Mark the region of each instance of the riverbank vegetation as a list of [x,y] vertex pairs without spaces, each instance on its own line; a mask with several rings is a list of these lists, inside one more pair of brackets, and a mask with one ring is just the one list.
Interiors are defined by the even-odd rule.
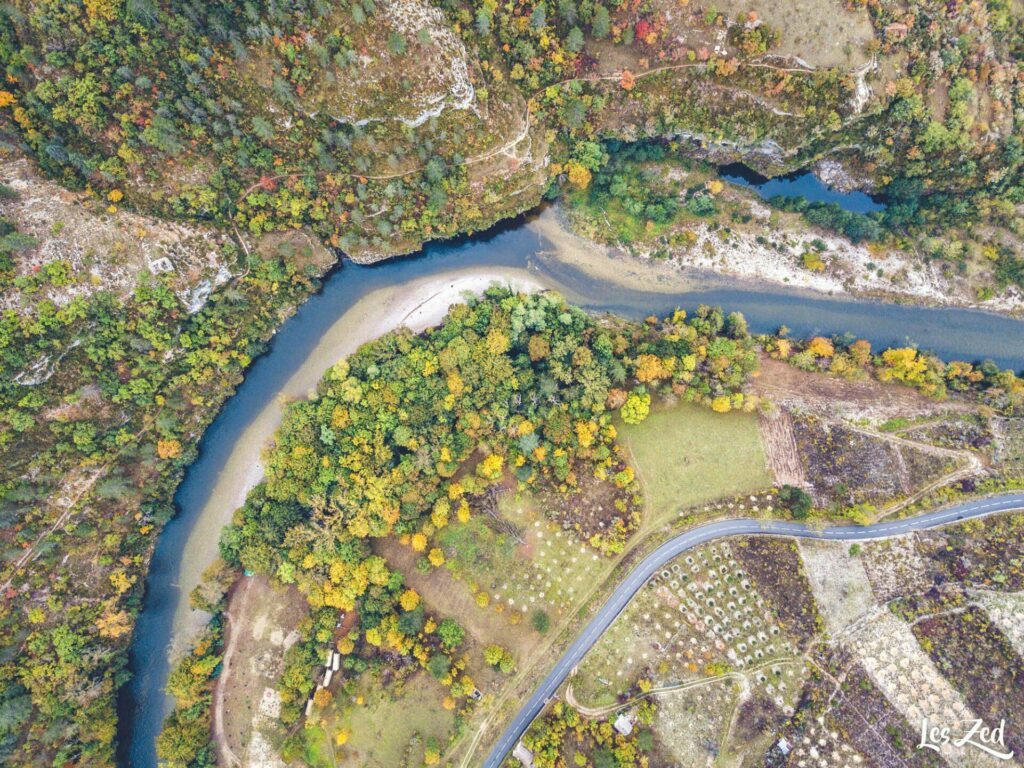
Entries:
[[[989,306],[999,310],[1019,311],[1023,306],[1018,237],[1010,229],[971,223],[943,235],[922,219],[908,220],[900,198],[885,196],[881,209],[867,213],[845,209],[846,203],[813,201],[802,197],[775,195],[766,200],[729,182],[718,165],[694,160],[689,145],[676,141],[606,142],[603,146],[609,161],[594,173],[586,188],[572,188],[564,195],[566,218],[577,233],[593,241],[627,251],[634,255],[820,290],[886,297],[904,297],[917,301]],[[843,184],[843,172],[835,162],[820,162],[818,172]]]
[[954,394],[974,399],[1005,416],[1020,416],[1024,409],[1024,380],[1012,370],[1000,368],[990,360],[975,364],[962,361],[944,362],[936,356],[912,347],[892,347],[874,355],[870,342],[852,337],[816,337],[804,340],[790,339],[785,329],[775,337],[761,337],[763,348],[773,357],[805,371],[821,371],[852,380],[874,379],[910,387],[930,398],[940,401]]

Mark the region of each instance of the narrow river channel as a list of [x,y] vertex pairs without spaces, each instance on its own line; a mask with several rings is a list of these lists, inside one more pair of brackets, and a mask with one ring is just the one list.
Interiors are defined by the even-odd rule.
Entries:
[[160,536],[147,580],[144,608],[137,625],[129,662],[133,678],[122,690],[119,702],[119,763],[134,768],[156,767],[155,740],[171,703],[164,693],[171,655],[181,650],[203,617],[188,608],[188,594],[217,554],[218,534],[260,476],[259,455],[279,423],[284,400],[306,396],[328,365],[387,328],[380,318],[398,316],[411,324],[440,284],[478,290],[492,280],[520,286],[554,288],[584,308],[640,317],[708,303],[743,312],[753,332],[767,332],[786,324],[796,336],[851,333],[881,347],[912,342],[947,359],[993,359],[1003,367],[1024,368],[1024,322],[980,311],[943,308],[933,309],[824,297],[696,273],[649,272],[604,254],[602,269],[585,268],[579,258],[567,258],[562,244],[548,238],[552,214],[549,210],[536,219],[523,219],[473,238],[428,246],[421,254],[364,267],[347,261],[327,279],[323,289],[282,326],[268,353],[259,359],[203,437],[198,460],[189,468],[175,499],[179,511]]

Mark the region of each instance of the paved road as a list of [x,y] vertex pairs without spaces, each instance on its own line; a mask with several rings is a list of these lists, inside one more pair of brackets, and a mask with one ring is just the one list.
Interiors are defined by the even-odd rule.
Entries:
[[1008,493],[969,502],[908,518],[866,526],[835,526],[817,530],[801,523],[766,520],[737,519],[707,524],[681,534],[660,546],[635,567],[564,654],[543,682],[521,709],[483,764],[483,768],[497,768],[571,671],[650,577],[666,563],[689,549],[720,538],[740,535],[765,534],[827,540],[854,540],[884,538],[919,530],[937,527],[964,519],[979,518],[1006,511],[1024,509],[1024,493]]

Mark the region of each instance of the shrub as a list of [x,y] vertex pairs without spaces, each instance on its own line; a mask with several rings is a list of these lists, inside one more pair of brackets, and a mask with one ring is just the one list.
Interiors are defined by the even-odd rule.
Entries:
[[541,634],[546,634],[550,628],[550,618],[546,612],[542,610],[537,610],[532,614],[531,622],[534,629]]

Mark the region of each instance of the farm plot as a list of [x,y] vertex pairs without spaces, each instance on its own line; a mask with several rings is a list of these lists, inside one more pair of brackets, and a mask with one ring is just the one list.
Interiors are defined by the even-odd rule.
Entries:
[[485,519],[478,515],[467,522],[450,524],[438,533],[438,542],[446,554],[448,570],[474,593],[476,604],[504,614],[512,624],[517,624],[538,611],[546,612],[553,621],[571,613],[610,568],[610,561],[588,545],[581,543],[573,533],[545,519],[532,498],[506,495],[498,503],[498,517]]
[[990,422],[986,417],[978,413],[958,411],[943,414],[937,419],[929,419],[923,424],[912,425],[898,432],[901,436],[918,441],[953,449],[962,449],[985,450],[992,446],[994,438]]
[[585,706],[609,705],[630,691],[639,679],[645,680],[656,688],[734,672],[742,673],[755,690],[765,693],[782,710],[792,690],[781,663],[798,655],[772,614],[753,581],[733,555],[730,543],[706,546],[679,557],[654,576],[586,656],[573,683],[577,699]]
[[671,691],[657,695],[658,707],[653,726],[657,736],[658,748],[656,765],[674,765],[697,766],[710,763],[723,749],[733,705],[741,689],[738,683],[730,679],[710,683],[699,688],[675,692]]
[[228,608],[228,632],[224,662],[214,694],[214,735],[222,752],[228,755],[245,756],[248,764],[255,766],[278,765],[273,744],[279,744],[284,735],[277,719],[280,708],[277,684],[284,667],[284,657],[287,650],[301,638],[297,629],[308,610],[306,600],[293,588],[274,588],[266,578],[257,576],[243,578],[232,594]]
[[818,631],[818,612],[795,542],[766,536],[753,536],[737,540],[733,552],[759,589],[768,606],[789,636],[804,646]]
[[913,389],[893,383],[882,383],[872,379],[852,380],[824,373],[803,371],[783,361],[761,357],[761,375],[751,382],[755,393],[789,409],[819,414],[856,421],[866,419],[879,422],[894,418],[908,419],[934,415],[948,409]]
[[[846,765],[854,766],[869,765],[879,768],[931,768],[944,765],[942,759],[933,752],[916,748],[919,736],[916,730],[873,684],[864,669],[840,649],[834,649],[815,661],[826,674],[814,677],[808,685],[797,714],[783,732],[784,744],[791,749],[790,763],[778,743],[767,753],[765,768],[777,768],[783,765],[819,766],[824,759],[829,766]],[[843,680],[838,687],[834,680]]]
[[777,484],[801,487],[807,484],[806,473],[802,464],[793,427],[793,420],[789,411],[783,408],[766,409],[759,414],[759,424],[765,448],[768,466]]
[[859,559],[862,563],[875,598],[880,603],[886,603],[901,596],[923,592],[931,586],[928,566],[918,550],[916,535],[908,535],[885,540],[867,542],[863,543]]
[[[643,512],[643,499],[636,483],[627,488],[620,488],[613,482],[596,478],[588,472],[577,479],[577,485],[571,492],[563,493],[550,486],[545,486],[536,490],[535,505],[543,509],[548,520],[575,534],[575,537],[605,551],[613,550],[612,542],[624,543],[640,524]],[[625,461],[617,461],[610,471],[610,475],[628,469]]]
[[[962,611],[935,615],[916,622],[913,629],[922,646],[977,715],[988,723],[997,724],[1003,719],[1010,724],[1024,723],[1024,664],[1007,638],[991,620],[984,610],[972,606]],[[1012,725],[1006,731],[1006,747],[1020,754],[1024,753],[1024,733]]]
[[826,421],[810,415],[799,415],[794,420],[794,429],[802,463],[817,505],[824,506],[836,502],[842,504],[879,504],[908,495],[951,470],[954,466],[948,456],[915,449],[905,444],[899,444],[845,425]]
[[377,675],[364,672],[351,699],[340,701],[338,716],[319,726],[321,739],[306,739],[315,747],[307,750],[306,763],[315,766],[359,766],[363,768],[391,768],[402,765],[416,766],[424,764],[424,758],[428,749],[439,752],[448,744],[457,716],[443,707],[445,689],[430,678],[426,672],[421,671],[398,683],[383,684]]
[[721,414],[690,404],[680,404],[656,409],[639,425],[616,424],[620,438],[641,481],[647,505],[646,528],[660,525],[683,509],[725,497],[752,493],[769,488],[774,482],[768,470],[755,415],[738,412]]
[[867,45],[874,37],[869,14],[859,7],[855,10],[831,0],[813,0],[799,3],[788,0],[726,0],[715,5],[716,9],[733,18],[742,13],[757,12],[758,18],[780,31],[780,39],[773,53],[783,56],[797,57],[815,67],[837,67],[843,69],[852,69],[868,62]]
[[1024,514],[1016,513],[983,520],[973,520],[939,530],[919,532],[919,550],[939,577],[947,581],[966,581],[996,589],[1011,591],[1024,590]]
[[[976,716],[960,694],[941,673],[927,653],[921,648],[910,626],[888,612],[881,612],[859,626],[847,644],[876,686],[902,714],[909,724],[918,725],[925,719],[954,725],[974,720]],[[986,760],[947,744],[939,752],[951,765],[990,765],[996,763],[993,759]]]
[[996,457],[999,463],[1007,468],[1011,474],[1024,474],[1024,418],[1005,418],[997,417],[992,420],[993,431],[996,437]]
[[876,607],[868,577],[860,558],[850,555],[848,544],[809,540],[800,542],[799,549],[814,596],[814,600],[820,609],[823,623],[833,638]]
[[825,717],[819,716],[808,725],[799,739],[792,745],[790,756],[792,763],[798,766],[818,766],[830,768],[857,768],[866,764],[864,756],[855,750],[832,724],[827,722]]

